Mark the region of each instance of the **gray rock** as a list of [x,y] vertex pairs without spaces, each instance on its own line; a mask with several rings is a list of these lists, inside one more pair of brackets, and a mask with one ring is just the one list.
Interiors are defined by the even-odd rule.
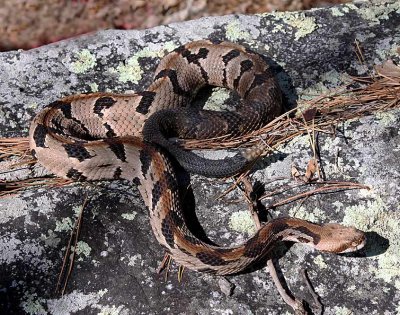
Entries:
[[[231,296],[222,293],[216,277],[185,270],[182,281],[178,282],[174,264],[167,279],[155,273],[164,253],[152,235],[145,208],[136,189],[127,183],[104,182],[96,185],[77,184],[55,189],[46,188],[30,189],[17,196],[0,199],[0,311],[11,314],[283,314],[291,311],[280,298],[265,269],[229,278],[236,288]],[[377,4],[365,2],[303,12],[264,14],[253,16],[228,16],[207,18],[140,31],[103,31],[31,50],[0,53],[0,134],[5,137],[26,136],[31,119],[43,106],[65,95],[101,91],[141,90],[149,84],[158,61],[167,51],[189,41],[207,38],[228,40],[241,43],[262,54],[271,56],[290,107],[298,97],[306,98],[341,84],[345,74],[366,75],[367,68],[395,56],[400,42],[400,9],[395,0]],[[326,314],[394,314],[399,311],[400,295],[400,218],[399,134],[400,112],[395,110],[343,124],[336,138],[321,136],[320,143],[324,170],[328,179],[357,181],[372,186],[370,191],[347,191],[315,196],[301,203],[294,203],[277,209],[271,215],[292,215],[319,222],[341,222],[368,231],[369,240],[366,249],[359,255],[337,256],[317,252],[298,245],[282,248],[281,268],[292,291],[298,297],[312,300],[300,275],[301,268],[307,268],[314,286],[324,302]],[[245,203],[235,203],[242,195],[238,192],[230,194],[222,200],[213,199],[231,184],[192,176],[192,185],[196,199],[196,214],[209,238],[224,244],[241,242],[253,231]],[[295,139],[265,161],[253,174],[253,179],[270,184],[265,188],[270,191],[289,184],[289,180],[270,182],[272,177],[289,176],[291,163],[304,168],[312,154],[305,136]],[[62,298],[54,291],[71,228],[86,196],[90,199],[84,211],[84,218],[73,271],[65,294]],[[355,51],[355,40],[363,50],[364,64],[360,64]],[[28,171],[7,175],[12,179],[28,176]]]

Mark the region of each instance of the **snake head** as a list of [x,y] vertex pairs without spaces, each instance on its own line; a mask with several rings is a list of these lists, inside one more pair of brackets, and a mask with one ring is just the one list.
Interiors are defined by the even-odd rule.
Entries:
[[356,251],[360,249],[365,246],[366,241],[366,237],[364,232],[353,227],[347,227],[339,224],[333,223],[329,223],[321,225],[320,235],[320,239],[316,245],[315,243],[315,248],[319,250],[328,252],[337,253],[345,253],[352,252]]

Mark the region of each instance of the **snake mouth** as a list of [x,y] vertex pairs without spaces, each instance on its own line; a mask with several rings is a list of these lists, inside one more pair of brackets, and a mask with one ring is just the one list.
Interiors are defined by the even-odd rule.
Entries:
[[366,242],[366,238],[364,234],[363,237],[358,241],[353,242],[353,244],[344,250],[339,252],[339,254],[346,253],[355,252],[361,249],[365,246]]

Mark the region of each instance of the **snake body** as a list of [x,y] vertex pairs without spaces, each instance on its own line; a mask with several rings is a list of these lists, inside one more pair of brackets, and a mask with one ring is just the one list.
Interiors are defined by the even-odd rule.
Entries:
[[[272,220],[259,229],[253,237],[243,244],[235,247],[223,247],[207,244],[196,237],[187,227],[179,195],[178,185],[170,154],[188,171],[208,176],[222,177],[238,173],[258,152],[258,147],[241,152],[228,160],[207,160],[180,148],[169,141],[168,137],[205,139],[224,135],[237,136],[245,134],[264,125],[281,112],[281,92],[269,67],[261,56],[238,45],[226,42],[214,43],[207,41],[195,41],[180,47],[165,56],[157,68],[153,83],[144,91],[133,94],[102,93],[70,96],[52,103],[36,115],[30,129],[30,146],[33,154],[41,164],[58,176],[79,180],[126,179],[136,183],[149,211],[152,229],[157,240],[178,263],[191,269],[223,275],[237,273],[268,255],[279,241],[301,242],[321,250],[333,252],[342,252],[355,250],[363,246],[366,237],[360,230],[335,224],[320,225],[294,218],[280,218]],[[237,93],[242,101],[236,112],[216,112],[191,107],[190,102],[198,90],[205,85],[214,85],[229,88]]]

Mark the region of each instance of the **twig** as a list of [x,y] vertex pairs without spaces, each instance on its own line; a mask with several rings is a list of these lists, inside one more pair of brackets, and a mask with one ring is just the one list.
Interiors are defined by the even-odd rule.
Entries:
[[[56,287],[56,292],[60,292],[62,297],[66,290],[67,284],[73,269],[77,248],[77,244],[78,242],[83,215],[83,211],[87,203],[88,199],[88,194],[86,196],[80,210],[79,215],[71,232],[70,237],[64,257],[62,267],[58,279]],[[75,236],[72,254],[70,257],[72,238]],[[66,275],[65,274],[65,269],[67,261],[69,257],[68,271]],[[63,287],[60,291],[61,282],[64,275],[65,275],[65,279],[64,282]]]
[[[276,269],[272,259],[267,260],[267,266],[271,277],[274,283],[276,288],[284,301],[288,305],[294,310],[296,314],[300,315],[307,314],[302,302],[295,298],[293,298],[291,294],[286,291],[282,284],[276,271]],[[245,187],[244,195],[249,204],[248,208],[257,229],[260,229],[262,226],[258,216],[255,210],[255,202],[252,202],[250,197],[252,189],[252,186],[250,182],[247,177],[243,177],[242,181]]]
[[[326,184],[326,186],[316,188],[312,190],[300,193],[289,197],[268,206],[267,209],[275,208],[275,207],[290,203],[296,200],[307,197],[317,194],[335,190],[352,189],[370,189],[369,186],[357,183],[345,182],[324,182],[319,184]],[[259,198],[264,200],[264,197]]]
[[322,303],[321,302],[320,298],[316,292],[315,291],[313,286],[312,285],[310,280],[306,269],[301,269],[301,271],[303,279],[307,286],[308,290],[312,296],[314,300],[315,308],[317,308],[318,312],[318,314],[322,315],[323,313],[324,307]]

